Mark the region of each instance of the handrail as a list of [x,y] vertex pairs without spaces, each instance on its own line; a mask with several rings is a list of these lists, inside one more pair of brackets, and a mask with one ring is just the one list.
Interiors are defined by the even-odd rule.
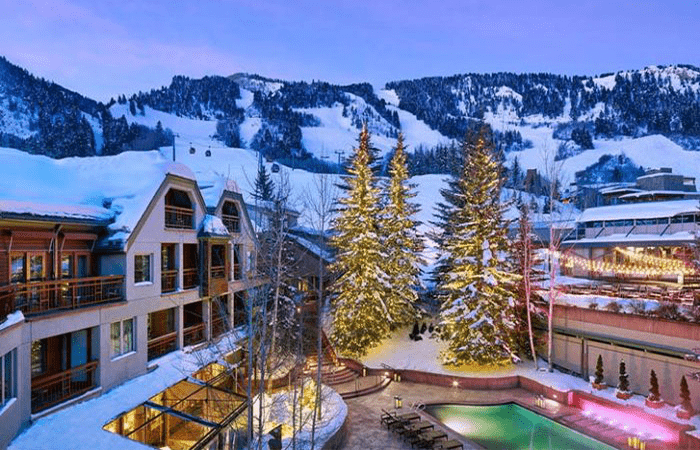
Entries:
[[92,361],[85,364],[62,371],[51,375],[34,377],[31,381],[31,394],[32,411],[35,412],[45,409],[88,391],[96,385],[94,375],[99,363],[98,361]]
[[240,232],[240,217],[232,215],[222,214],[222,221],[227,228],[230,233],[236,233]]
[[178,269],[174,269],[170,270],[161,270],[161,292],[165,293],[166,292],[172,292],[176,290],[177,285],[177,281]]
[[189,289],[198,286],[199,284],[198,268],[194,267],[195,268],[185,268],[183,271],[183,289]]
[[20,310],[26,315],[69,309],[74,309],[97,304],[124,300],[124,276],[118,275],[37,281],[18,284],[12,284],[0,287],[0,318],[4,318],[8,314],[16,310]]
[[202,322],[183,329],[183,341],[184,345],[193,345],[200,342],[204,341],[205,338],[204,334],[205,328],[205,324],[206,323]]
[[165,205],[165,224],[166,228],[191,229],[193,228],[193,222],[194,210],[190,208],[186,208],[169,205]]
[[226,274],[226,270],[225,266],[211,266],[210,271],[211,278],[225,278]]
[[176,330],[171,332],[154,338],[149,339],[147,344],[148,354],[148,360],[153,359],[176,349],[177,334]]

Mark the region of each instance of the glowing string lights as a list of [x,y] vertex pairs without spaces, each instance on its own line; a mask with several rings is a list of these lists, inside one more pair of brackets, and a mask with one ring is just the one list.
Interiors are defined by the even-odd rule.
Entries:
[[[640,257],[636,259],[642,264],[622,263],[615,263],[604,261],[598,261],[589,259],[576,255],[569,254],[557,251],[553,251],[552,253],[555,258],[559,259],[564,266],[570,269],[577,268],[593,272],[606,272],[621,275],[652,276],[654,277],[683,275],[684,276],[696,274],[696,270],[681,261],[673,259],[666,259],[652,256],[631,254]],[[544,253],[551,253],[548,249]],[[620,249],[624,255],[625,250]]]

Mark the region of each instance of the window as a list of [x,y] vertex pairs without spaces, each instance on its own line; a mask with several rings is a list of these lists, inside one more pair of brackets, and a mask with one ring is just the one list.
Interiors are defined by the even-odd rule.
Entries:
[[41,374],[46,371],[46,340],[32,341],[31,352],[31,370],[32,376]]
[[0,406],[5,405],[9,400],[15,396],[15,383],[16,375],[15,370],[16,364],[14,356],[15,352],[14,350],[7,353],[0,358]]
[[161,292],[171,292],[176,290],[177,286],[178,271],[176,264],[176,244],[161,244]]
[[29,259],[29,267],[30,281],[38,281],[44,279],[44,260],[43,255],[31,255]]
[[70,255],[63,255],[61,259],[61,278],[72,278],[74,270],[74,262],[73,255],[69,254]]
[[134,272],[134,283],[151,282],[151,255],[135,255]]
[[112,356],[118,356],[134,351],[134,319],[127,319],[122,321],[113,323],[111,325],[111,340]]
[[212,278],[226,278],[226,255],[225,257],[226,247],[223,245],[217,245],[211,245],[211,267],[210,269]]
[[242,266],[241,262],[242,254],[242,249],[240,244],[234,244],[233,249],[233,279],[238,280],[242,279]]
[[24,254],[11,256],[11,283],[22,283],[26,281],[26,274],[25,269],[26,263],[26,259]]
[[232,233],[236,233],[240,232],[240,226],[239,213],[238,208],[236,204],[232,202],[225,202],[222,209],[222,220],[228,230]]

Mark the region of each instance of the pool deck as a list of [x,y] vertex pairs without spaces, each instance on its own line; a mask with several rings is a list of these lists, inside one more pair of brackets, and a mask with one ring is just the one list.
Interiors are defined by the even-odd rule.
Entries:
[[[409,412],[412,405],[432,403],[494,404],[514,402],[619,449],[627,449],[627,434],[619,429],[599,423],[581,414],[581,410],[561,404],[547,399],[546,409],[535,407],[535,394],[523,389],[491,390],[469,390],[443,387],[407,382],[394,382],[382,391],[356,398],[345,400],[348,406],[347,433],[343,449],[354,450],[409,450],[411,446],[380,423],[381,410],[393,410],[395,396],[401,396],[403,400],[403,410]],[[448,434],[448,439],[454,439],[464,443],[464,450],[481,449],[481,447],[456,434],[422,411],[418,411],[422,418],[435,424],[435,429],[441,429]],[[677,447],[655,441],[646,444],[648,450],[669,450]]]

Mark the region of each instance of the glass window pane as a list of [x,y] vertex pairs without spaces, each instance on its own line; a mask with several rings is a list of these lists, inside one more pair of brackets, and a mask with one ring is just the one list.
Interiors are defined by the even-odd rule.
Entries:
[[4,369],[3,386],[4,400],[6,401],[13,396],[13,364],[12,351],[4,356]]
[[115,356],[121,354],[120,326],[120,322],[116,322],[111,324],[111,335],[112,351]]
[[44,357],[45,341],[32,341],[31,356],[31,369],[33,375],[40,374],[44,372]]
[[43,259],[43,255],[35,255],[30,257],[30,281],[37,281],[43,279],[44,270]]
[[26,279],[25,274],[25,258],[23,254],[19,256],[11,256],[11,282],[16,283],[25,282]]
[[77,268],[77,276],[80,277],[87,277],[88,275],[88,257],[85,255],[80,255],[79,257],[78,255]]
[[63,255],[61,261],[61,274],[62,278],[72,278],[73,274],[73,255]]
[[123,352],[126,353],[134,350],[133,343],[133,319],[128,319],[123,322]]

